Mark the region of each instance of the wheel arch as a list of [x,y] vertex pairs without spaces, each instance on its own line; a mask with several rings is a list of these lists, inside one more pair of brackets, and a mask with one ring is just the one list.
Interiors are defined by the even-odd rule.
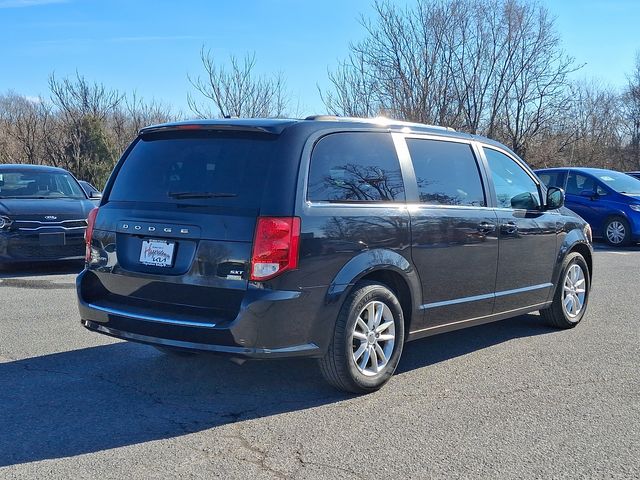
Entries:
[[327,302],[342,304],[358,282],[363,281],[374,281],[385,285],[396,295],[402,307],[405,325],[405,331],[409,331],[412,319],[421,301],[421,284],[417,273],[408,259],[394,251],[385,249],[376,249],[363,252],[351,259],[336,275],[327,292]]
[[589,270],[589,274],[590,282],[593,275],[593,249],[590,242],[587,238],[583,229],[575,228],[568,232],[563,241],[559,249],[552,280],[554,287],[550,293],[548,299],[550,302],[553,297],[558,284],[561,273],[562,266],[565,259],[570,253],[576,252],[581,254],[584,258]]
[[567,254],[575,252],[580,253],[586,261],[589,271],[589,277],[591,280],[593,273],[593,257],[592,248],[588,244],[584,243],[575,243],[570,249]]

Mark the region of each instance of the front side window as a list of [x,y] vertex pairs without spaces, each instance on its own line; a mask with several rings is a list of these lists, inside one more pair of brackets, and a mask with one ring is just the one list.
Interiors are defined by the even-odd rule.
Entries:
[[408,138],[407,145],[412,159],[418,186],[420,202],[433,205],[486,206],[484,192],[476,160],[469,144],[446,141]]
[[522,209],[530,210],[539,208],[541,204],[537,184],[517,162],[506,155],[490,148],[483,147],[484,152],[490,169],[495,187],[497,200],[499,208]]
[[570,172],[568,178],[566,192],[567,194],[576,195],[580,195],[586,192],[590,194],[595,191],[596,183],[595,179],[589,176],[588,176],[574,172]]
[[398,157],[390,134],[373,132],[346,132],[331,134],[322,138],[316,145],[312,153],[307,196],[309,200],[320,202],[405,202],[405,192]]

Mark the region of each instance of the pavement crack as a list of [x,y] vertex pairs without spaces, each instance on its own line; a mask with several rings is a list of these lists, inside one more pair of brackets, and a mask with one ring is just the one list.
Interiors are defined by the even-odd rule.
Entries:
[[[302,451],[302,447],[298,447],[295,452],[295,456],[298,463],[304,468],[309,466],[320,467],[324,469],[333,470],[340,472],[352,475],[355,479],[364,479],[364,477],[359,474],[354,470],[336,465],[329,464],[315,461],[305,460]],[[345,478],[341,474],[340,478]]]
[[[52,374],[57,375],[62,375],[74,378],[81,378],[68,371],[55,370],[47,368],[36,367],[24,362],[20,362],[17,366],[29,372],[36,372]],[[16,362],[17,364],[17,360],[12,363],[14,366]]]
[[125,384],[108,378],[103,374],[100,373],[95,375],[98,380],[114,385],[121,388],[126,389],[133,391],[138,394],[151,400],[153,404],[161,406],[169,406],[153,392],[150,392],[131,384]]
[[251,443],[242,433],[240,426],[237,424],[231,424],[232,429],[231,433],[226,436],[239,442],[241,448],[253,455],[253,458],[241,457],[239,460],[248,462],[256,466],[261,470],[272,475],[276,478],[287,480],[292,478],[291,474],[284,472],[273,467],[268,464],[269,451]]

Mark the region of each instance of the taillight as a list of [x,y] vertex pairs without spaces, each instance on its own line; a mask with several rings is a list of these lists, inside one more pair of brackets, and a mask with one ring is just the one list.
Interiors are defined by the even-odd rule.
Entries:
[[297,268],[299,250],[300,228],[300,217],[258,217],[256,228],[251,260],[251,268],[250,281],[265,281],[285,271]]
[[87,225],[84,236],[86,245],[86,250],[85,261],[89,262],[91,258],[91,244],[93,232],[95,224],[96,217],[99,209],[96,207],[89,212],[87,220]]

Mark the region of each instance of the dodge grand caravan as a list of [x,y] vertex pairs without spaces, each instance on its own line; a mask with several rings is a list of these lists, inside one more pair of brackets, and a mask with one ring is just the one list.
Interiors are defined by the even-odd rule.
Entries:
[[91,212],[87,232],[86,268],[76,280],[82,324],[90,330],[132,341],[146,343],[167,352],[210,351],[241,358],[317,357],[323,377],[339,389],[363,393],[380,388],[396,370],[405,341],[537,311],[556,328],[573,328],[586,313],[592,274],[591,231],[587,223],[563,207],[564,191],[545,187],[522,160],[500,143],[444,128],[379,119],[311,117],[304,120],[214,120],[166,124],[144,128],[119,161],[107,184],[99,207]]

